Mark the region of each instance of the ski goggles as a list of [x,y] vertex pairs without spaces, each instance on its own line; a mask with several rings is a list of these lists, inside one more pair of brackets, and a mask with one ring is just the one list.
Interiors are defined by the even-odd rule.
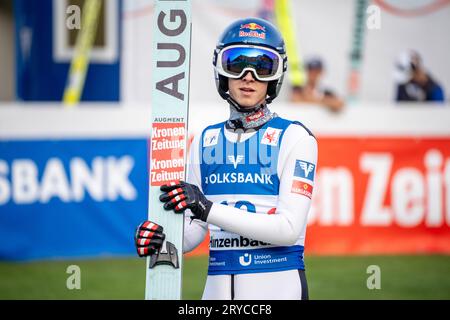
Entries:
[[239,79],[248,71],[252,71],[257,80],[262,81],[270,81],[279,79],[286,69],[286,58],[281,56],[277,51],[263,47],[248,45],[239,45],[237,46],[230,46],[219,51],[215,65],[218,73],[228,78]]

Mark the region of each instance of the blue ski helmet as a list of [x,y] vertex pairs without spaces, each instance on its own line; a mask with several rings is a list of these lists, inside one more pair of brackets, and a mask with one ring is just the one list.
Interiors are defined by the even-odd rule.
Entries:
[[[278,72],[270,78],[268,86],[266,102],[270,103],[276,98],[280,90],[283,80],[285,71],[287,70],[287,59],[284,41],[281,34],[273,24],[261,18],[247,18],[238,20],[228,26],[220,37],[214,52],[213,63],[215,70],[215,78],[217,90],[222,98],[228,101],[232,100],[228,93],[228,77],[220,70],[223,70],[221,64],[223,62],[217,60],[222,57],[221,52],[226,50],[230,46],[236,47],[243,46],[255,46],[269,49],[275,52],[280,58]],[[253,72],[256,76],[256,71]]]

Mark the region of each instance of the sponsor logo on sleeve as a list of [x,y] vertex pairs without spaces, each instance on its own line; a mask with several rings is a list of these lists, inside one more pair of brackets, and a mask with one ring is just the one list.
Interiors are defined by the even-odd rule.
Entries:
[[294,177],[291,189],[291,192],[305,196],[311,199],[313,190],[312,182],[314,181],[315,165],[309,162],[301,160],[296,160],[294,172]]
[[307,197],[311,199],[312,197],[313,186],[310,184],[309,183],[297,180],[294,180],[292,185],[291,192],[306,196]]
[[309,162],[301,160],[296,160],[295,168],[294,172],[294,176],[300,178],[306,179],[312,181],[314,180],[315,165]]

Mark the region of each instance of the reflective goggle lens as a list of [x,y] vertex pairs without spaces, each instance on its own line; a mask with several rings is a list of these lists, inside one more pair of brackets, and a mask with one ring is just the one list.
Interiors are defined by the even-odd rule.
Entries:
[[237,76],[241,74],[244,69],[249,67],[254,69],[259,77],[266,78],[273,76],[277,73],[280,62],[280,56],[273,52],[260,48],[250,48],[237,47],[233,48],[225,49],[222,54],[222,66],[223,70],[231,75]]

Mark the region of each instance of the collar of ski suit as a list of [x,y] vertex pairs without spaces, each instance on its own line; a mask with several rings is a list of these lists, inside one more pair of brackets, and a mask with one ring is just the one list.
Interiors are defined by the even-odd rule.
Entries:
[[249,112],[240,112],[232,105],[230,105],[230,116],[226,124],[227,128],[234,131],[239,130],[247,131],[245,130],[257,130],[270,120],[275,117],[277,117],[277,114],[270,111],[266,104],[261,104],[258,108],[254,108]]

